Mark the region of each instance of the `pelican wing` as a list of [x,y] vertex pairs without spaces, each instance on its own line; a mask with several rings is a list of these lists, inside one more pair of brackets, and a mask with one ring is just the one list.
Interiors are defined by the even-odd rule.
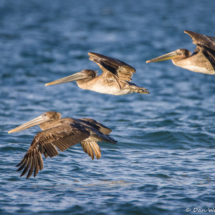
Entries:
[[106,76],[109,77],[114,75],[120,79],[118,80],[130,81],[133,75],[136,71],[133,67],[121,61],[114,58],[109,57],[99,54],[91,52],[90,52],[87,54],[91,57],[88,58],[98,64],[98,66],[102,69],[105,74],[106,72]]
[[103,134],[103,133],[96,129],[92,127],[89,127],[88,129],[90,132],[90,138],[95,141],[98,142],[99,140],[99,142],[103,141],[111,143],[117,143],[117,141],[113,139],[113,138],[108,135]]
[[211,49],[207,47],[203,47],[202,50],[202,52],[204,55],[208,60],[212,66],[215,72],[215,50]]
[[111,143],[117,143],[117,141],[116,141],[108,135],[106,135],[93,127],[92,127],[90,128],[89,129],[91,134],[90,137],[81,142],[82,147],[85,153],[87,153],[90,157],[91,155],[92,161],[94,158],[94,154],[98,160],[101,156],[101,150],[97,142],[103,141]]
[[45,131],[40,132],[35,136],[29,149],[22,160],[17,166],[21,167],[17,170],[20,171],[24,169],[21,175],[20,176],[24,175],[28,172],[26,179],[28,179],[32,174],[34,170],[34,177],[37,175],[38,171],[43,169],[43,161],[41,153],[42,155],[43,153],[45,157],[53,157],[59,155],[58,151],[56,147],[61,151],[63,151],[76,144],[84,140],[90,136],[90,132],[86,131],[84,128],[79,126],[74,123],[72,124],[63,124],[59,126],[45,130]]
[[104,134],[107,135],[110,133],[111,133],[112,130],[105,126],[99,122],[95,120],[88,118],[81,118],[83,119],[78,119],[78,120],[91,126],[97,129]]
[[193,42],[193,43],[197,45],[196,50],[195,49],[194,53],[201,51],[211,64],[214,70],[215,70],[215,37],[212,37],[204,35],[190,31],[183,31],[186,33],[192,38]]
[[81,142],[82,147],[85,153],[87,153],[90,157],[91,155],[92,161],[94,158],[94,154],[98,160],[101,156],[101,150],[97,142],[102,141],[108,142],[111,143],[117,143],[117,141],[116,141],[108,135],[112,130],[108,128],[99,122],[89,118],[84,118],[82,119],[78,119],[77,121],[81,123],[85,126],[87,126],[86,128],[90,133],[90,137]]
[[90,128],[90,133],[91,133],[90,137],[85,140],[81,142],[82,147],[84,152],[91,156],[92,160],[94,159],[94,153],[95,155],[98,160],[101,156],[101,150],[97,142],[103,141],[111,143],[117,143],[117,141],[116,141],[108,135],[106,135],[102,133],[96,129],[92,128],[91,130]]
[[215,51],[215,37],[212,37],[204,35],[190,31],[184,31],[184,33],[188,34],[192,39],[194,44],[196,44],[198,46],[202,47],[206,47]]
[[90,140],[84,140],[86,141],[82,141],[81,144],[82,147],[84,152],[86,153],[90,156],[93,161],[94,159],[94,153],[97,159],[101,158],[101,150],[99,146],[96,141]]

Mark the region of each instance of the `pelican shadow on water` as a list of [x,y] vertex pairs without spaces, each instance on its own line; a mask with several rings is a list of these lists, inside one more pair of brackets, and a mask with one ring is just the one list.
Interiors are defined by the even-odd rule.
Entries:
[[53,111],[49,111],[34,119],[14,129],[9,131],[8,133],[18,132],[27,129],[38,124],[43,131],[37,133],[32,142],[30,147],[25,155],[21,161],[21,162],[16,166],[20,168],[16,171],[23,171],[20,177],[24,175],[28,172],[26,179],[28,179],[34,171],[34,178],[38,173],[38,171],[43,169],[43,163],[42,154],[46,157],[44,158],[57,156],[59,154],[57,148],[62,152],[74,145],[80,142],[85,153],[87,153],[93,160],[95,155],[98,160],[101,156],[101,150],[97,142],[102,141],[113,143],[118,143],[108,135],[112,130],[103,125],[97,121],[87,118],[80,119],[66,118],[61,118],[61,114]]
[[180,49],[158,57],[151,60],[146,61],[147,63],[152,62],[157,62],[172,59],[173,64],[175,65],[191,71],[201,73],[213,75],[215,74],[215,38],[190,31],[184,31],[184,33],[188,34],[192,39],[194,44],[198,45],[197,46],[194,52],[192,53],[186,49]]
[[119,95],[123,95],[133,93],[149,94],[148,90],[142,87],[140,87],[135,84],[130,82],[133,75],[136,71],[133,67],[119,60],[99,54],[91,52],[89,52],[89,59],[97,63],[99,67],[104,71],[100,76],[97,75],[97,71],[86,69],[82,71],[61,79],[48,83],[44,86],[60,84],[68,82],[75,81],[80,88],[97,92],[106,94]]

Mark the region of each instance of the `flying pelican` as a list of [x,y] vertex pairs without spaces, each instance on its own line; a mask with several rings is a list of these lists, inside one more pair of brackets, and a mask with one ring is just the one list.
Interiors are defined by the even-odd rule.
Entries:
[[60,151],[64,151],[70,147],[80,142],[85,153],[87,153],[93,160],[95,155],[98,160],[101,156],[101,151],[99,145],[96,143],[99,141],[103,141],[111,143],[116,143],[116,141],[108,135],[111,131],[111,130],[97,121],[87,118],[80,119],[66,118],[61,118],[61,114],[53,111],[49,111],[30,121],[14,129],[9,131],[8,133],[18,132],[27,129],[38,124],[43,131],[37,133],[32,142],[30,147],[25,155],[21,161],[16,167],[20,166],[17,171],[23,171],[20,177],[24,175],[28,172],[26,179],[30,177],[34,170],[34,178],[38,173],[38,171],[43,169],[43,163],[42,154],[44,154],[45,158],[57,156],[59,154],[56,146]]
[[97,71],[89,70],[87,69],[64,78],[45,84],[45,86],[52,85],[60,84],[68,82],[75,81],[80,88],[106,94],[119,95],[123,95],[133,93],[133,92],[143,94],[149,94],[148,90],[142,87],[139,87],[133,83],[130,82],[132,75],[136,72],[134,68],[127,64],[119,60],[99,54],[91,52],[87,53],[90,57],[88,58],[93,61],[98,64],[98,65],[103,71],[102,75],[97,76]]
[[145,61],[147,62],[145,63],[162,61],[172,59],[173,64],[180,67],[196,72],[201,73],[213,75],[215,74],[215,38],[190,31],[184,31],[184,33],[188,34],[192,39],[194,44],[198,45],[193,53],[193,54],[189,51],[185,49],[179,49],[151,60]]

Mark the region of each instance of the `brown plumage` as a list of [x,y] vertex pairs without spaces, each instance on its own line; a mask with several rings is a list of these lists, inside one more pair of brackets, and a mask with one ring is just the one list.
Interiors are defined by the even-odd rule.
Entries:
[[89,124],[89,125],[94,127],[104,134],[107,135],[110,133],[111,133],[112,130],[105,126],[99,122],[95,120],[88,118],[83,118],[78,120],[83,123]]
[[101,156],[101,150],[99,146],[96,141],[92,141],[94,140],[90,141],[82,141],[81,144],[84,152],[88,154],[92,159],[93,161],[94,157],[94,153],[95,155],[98,160]]
[[61,114],[53,111],[49,111],[34,119],[29,122],[22,125],[8,132],[11,133],[21,131],[30,127],[37,125],[39,125],[43,131],[37,133],[33,140],[29,149],[21,161],[17,166],[19,171],[24,170],[20,176],[24,175],[28,172],[26,179],[28,179],[34,171],[34,177],[38,174],[39,170],[43,170],[43,163],[42,154],[46,157],[44,158],[57,156],[59,154],[57,148],[62,152],[74,145],[78,143],[81,143],[83,149],[93,160],[95,155],[98,160],[101,156],[101,152],[100,148],[97,143],[99,141],[104,141],[112,143],[116,143],[116,141],[108,135],[112,130],[98,122],[92,119],[84,118],[86,119],[81,119],[65,118],[61,119]]
[[97,76],[97,72],[92,70],[87,69],[64,78],[48,83],[45,85],[52,85],[64,83],[74,81],[76,81],[78,86],[83,89],[94,91],[101,93],[116,95],[123,95],[133,93],[149,94],[148,90],[142,87],[139,87],[135,84],[130,82],[133,75],[136,71],[133,67],[117,59],[105,56],[97,53],[89,52],[89,59],[98,64],[98,65],[104,72],[99,76]]
[[111,78],[114,76],[118,78],[119,80],[124,81],[129,81],[133,80],[131,79],[133,75],[136,71],[133,67],[117,59],[106,56],[99,54],[91,52],[90,52],[87,54],[91,57],[88,58],[99,65],[98,66],[103,70],[103,76],[105,76],[107,78]]
[[198,45],[193,53],[185,49],[179,49],[170,53],[161,56],[148,61],[146,62],[155,62],[172,59],[173,64],[175,65],[192,71],[201,73],[214,75],[215,73],[215,38],[190,31],[183,31],[187,34],[192,38],[194,44]]

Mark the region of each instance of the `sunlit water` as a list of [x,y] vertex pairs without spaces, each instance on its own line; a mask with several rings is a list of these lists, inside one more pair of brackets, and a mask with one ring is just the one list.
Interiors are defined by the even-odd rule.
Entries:
[[[187,207],[194,213],[196,208],[202,210],[214,207],[215,197],[215,76],[194,73],[174,66],[170,61],[157,63],[145,64],[147,60],[180,48],[186,48],[192,51],[196,48],[191,42],[191,38],[182,31],[189,30],[215,37],[214,23],[215,19],[215,2],[207,0],[183,1],[158,0],[154,1],[127,0],[101,1],[92,0],[84,1],[61,1],[51,0],[11,1],[0,1],[0,160],[0,205],[0,214],[147,214],[184,214]],[[112,129],[112,137],[118,140],[118,145],[101,142],[102,155],[101,159],[92,161],[78,144],[54,158],[44,159],[44,168],[37,177],[26,180],[16,170],[15,165],[18,164],[28,149],[33,138],[40,129],[37,127],[9,135],[7,131],[50,110],[61,112],[63,117],[89,117],[99,121]],[[88,51],[96,52],[120,59],[135,67],[137,71],[133,78],[133,82],[150,90],[150,95],[133,94],[122,96],[113,96],[82,90],[74,83],[45,87],[46,83],[85,69],[100,70],[96,64],[88,60]]]

